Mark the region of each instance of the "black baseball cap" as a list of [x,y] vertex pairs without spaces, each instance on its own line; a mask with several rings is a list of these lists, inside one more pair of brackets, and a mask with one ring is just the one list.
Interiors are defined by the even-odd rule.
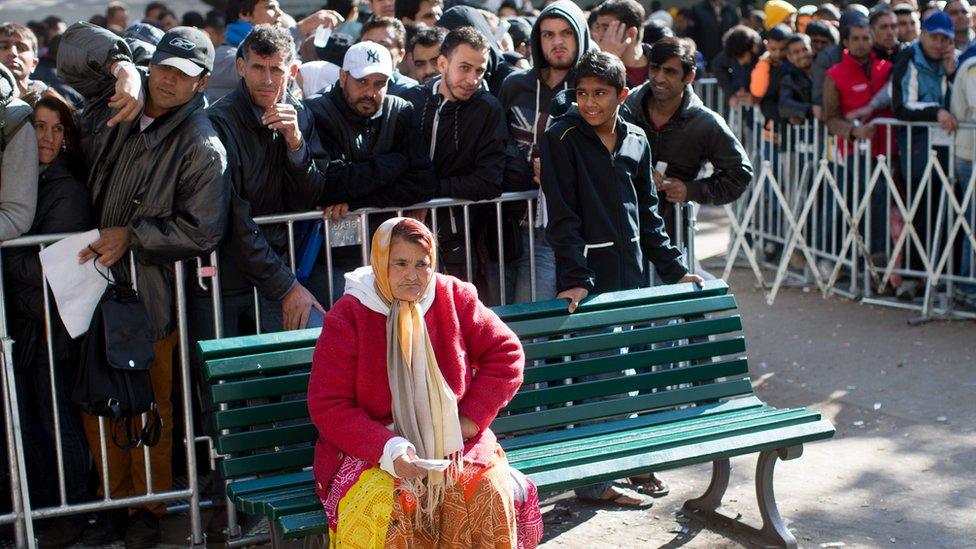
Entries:
[[214,58],[214,48],[209,38],[202,30],[191,27],[182,27],[174,27],[162,37],[158,43],[150,64],[171,66],[180,70],[189,76],[198,76],[205,70],[212,73]]

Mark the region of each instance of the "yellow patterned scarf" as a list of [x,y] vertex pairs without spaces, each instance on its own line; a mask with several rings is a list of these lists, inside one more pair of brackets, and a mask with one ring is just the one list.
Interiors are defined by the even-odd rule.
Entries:
[[[386,221],[377,230],[373,237],[371,246],[372,288],[364,284],[357,284],[358,292],[347,283],[347,292],[359,297],[361,302],[369,306],[363,298],[376,304],[376,297],[384,304],[387,317],[387,368],[392,396],[392,409],[395,431],[415,445],[418,457],[426,459],[450,459],[453,463],[446,472],[429,471],[425,478],[405,482],[405,487],[414,491],[418,499],[418,517],[420,525],[431,526],[436,508],[443,502],[445,486],[455,480],[460,471],[463,444],[456,396],[442,375],[434,355],[423,315],[429,307],[435,290],[435,277],[432,276],[418,301],[401,301],[394,298],[390,284],[388,272],[392,230],[403,218],[398,217]],[[376,292],[370,296],[358,296],[369,288]],[[436,269],[436,256],[432,254],[431,268]]]

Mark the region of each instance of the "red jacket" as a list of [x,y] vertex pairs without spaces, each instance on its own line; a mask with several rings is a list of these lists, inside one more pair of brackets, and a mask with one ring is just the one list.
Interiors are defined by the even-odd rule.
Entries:
[[[889,61],[878,58],[873,50],[870,55],[870,80],[866,74],[863,67],[845,49],[840,62],[826,71],[836,85],[839,93],[842,115],[867,105],[873,97],[887,85],[893,65]],[[887,143],[886,132],[877,129],[872,140],[872,155],[885,154]],[[894,116],[889,109],[873,113],[870,119]],[[851,153],[852,147],[849,142],[843,150]]]
[[[392,400],[386,368],[386,317],[365,307],[355,297],[344,295],[325,317],[323,328],[315,349],[308,391],[308,406],[311,418],[319,431],[313,470],[319,492],[323,496],[344,455],[349,454],[378,466],[385,443],[396,434],[385,427],[393,422],[391,408]],[[479,463],[488,463],[498,445],[495,436],[488,427],[502,407],[506,405],[521,385],[524,356],[519,339],[494,313],[480,302],[473,285],[436,273],[435,298],[424,318],[439,368],[458,399],[460,414],[470,417],[483,431],[465,443],[464,458]]]

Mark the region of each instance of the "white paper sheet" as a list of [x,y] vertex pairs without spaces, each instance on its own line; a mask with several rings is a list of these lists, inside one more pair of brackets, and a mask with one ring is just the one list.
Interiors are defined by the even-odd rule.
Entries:
[[[107,287],[108,282],[97,270],[92,260],[80,265],[78,261],[78,253],[87,246],[99,238],[99,230],[95,230],[65,238],[41,251],[39,255],[45,276],[55,298],[61,318],[70,336],[76,338],[84,334],[88,329],[96,307]],[[103,273],[111,277],[110,270],[100,266]]]
[[444,459],[418,459],[412,462],[415,465],[425,470],[442,471],[446,470],[450,464],[450,460]]

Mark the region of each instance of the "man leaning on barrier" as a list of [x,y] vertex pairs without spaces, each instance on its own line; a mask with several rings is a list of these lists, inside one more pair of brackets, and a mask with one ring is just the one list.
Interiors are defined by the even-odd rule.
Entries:
[[[281,224],[258,226],[253,217],[313,209],[322,197],[325,177],[313,160],[312,147],[316,141],[311,117],[300,101],[286,90],[297,71],[291,37],[286,30],[269,25],[257,25],[240,46],[238,61],[239,87],[208,108],[207,112],[227,150],[228,172],[232,190],[227,238],[221,243],[219,267],[225,337],[249,332],[259,319],[261,331],[277,331],[304,327],[312,309],[325,312],[308,290],[298,283],[287,262],[288,246],[287,227]],[[208,293],[191,300],[191,327],[195,338],[206,339],[213,337],[211,307]],[[257,288],[260,298],[260,318],[255,318],[252,286]]]
[[[58,76],[85,96],[90,124],[83,151],[91,168],[88,181],[100,238],[79,252],[79,262],[97,261],[102,268],[110,267],[116,281],[131,282],[129,251],[134,256],[137,288],[148,314],[149,332],[154,339],[156,361],[149,374],[163,427],[158,444],[148,450],[153,493],[168,491],[172,486],[172,409],[173,357],[178,338],[172,262],[207,254],[220,242],[226,224],[228,193],[225,151],[204,111],[204,91],[213,65],[214,49],[207,36],[196,28],[176,27],[163,36],[150,63],[148,78],[132,64],[127,43],[110,31],[85,23],[76,23],[65,32],[58,55]],[[151,547],[159,542],[159,517],[166,509],[160,502],[130,514],[124,509],[105,511],[91,529],[99,538],[85,538],[86,545],[106,545],[124,536],[128,547]],[[111,443],[107,444],[109,484],[112,499],[147,494],[144,448],[124,450]],[[85,431],[97,463],[101,460],[99,425],[96,417],[84,415]]]
[[[309,98],[305,103],[313,118],[322,147],[329,161],[328,175],[330,184],[357,190],[357,195],[348,197],[349,202],[327,208],[325,214],[337,222],[346,211],[369,207],[382,208],[412,205],[432,199],[436,184],[435,175],[413,122],[413,107],[406,100],[390,95],[388,87],[394,72],[391,55],[386,47],[373,42],[362,42],[353,46],[346,52],[338,83],[322,94]],[[332,251],[333,298],[338,299],[344,291],[344,273],[362,265],[360,245],[335,247]],[[310,283],[319,299],[326,300],[327,284],[325,277],[324,255],[313,249],[319,260],[312,272]],[[383,219],[375,214],[371,220],[377,226]]]
[[[747,188],[752,178],[753,169],[741,144],[721,117],[704,105],[691,86],[696,74],[694,45],[688,39],[666,38],[655,44],[650,57],[650,78],[648,82],[634,89],[627,98],[621,113],[624,119],[639,126],[647,135],[655,168],[653,175],[657,191],[662,197],[659,207],[669,237],[675,237],[674,205],[690,201],[702,204],[720,205],[735,201]],[[707,163],[713,168],[711,174],[704,177],[699,176]]]

